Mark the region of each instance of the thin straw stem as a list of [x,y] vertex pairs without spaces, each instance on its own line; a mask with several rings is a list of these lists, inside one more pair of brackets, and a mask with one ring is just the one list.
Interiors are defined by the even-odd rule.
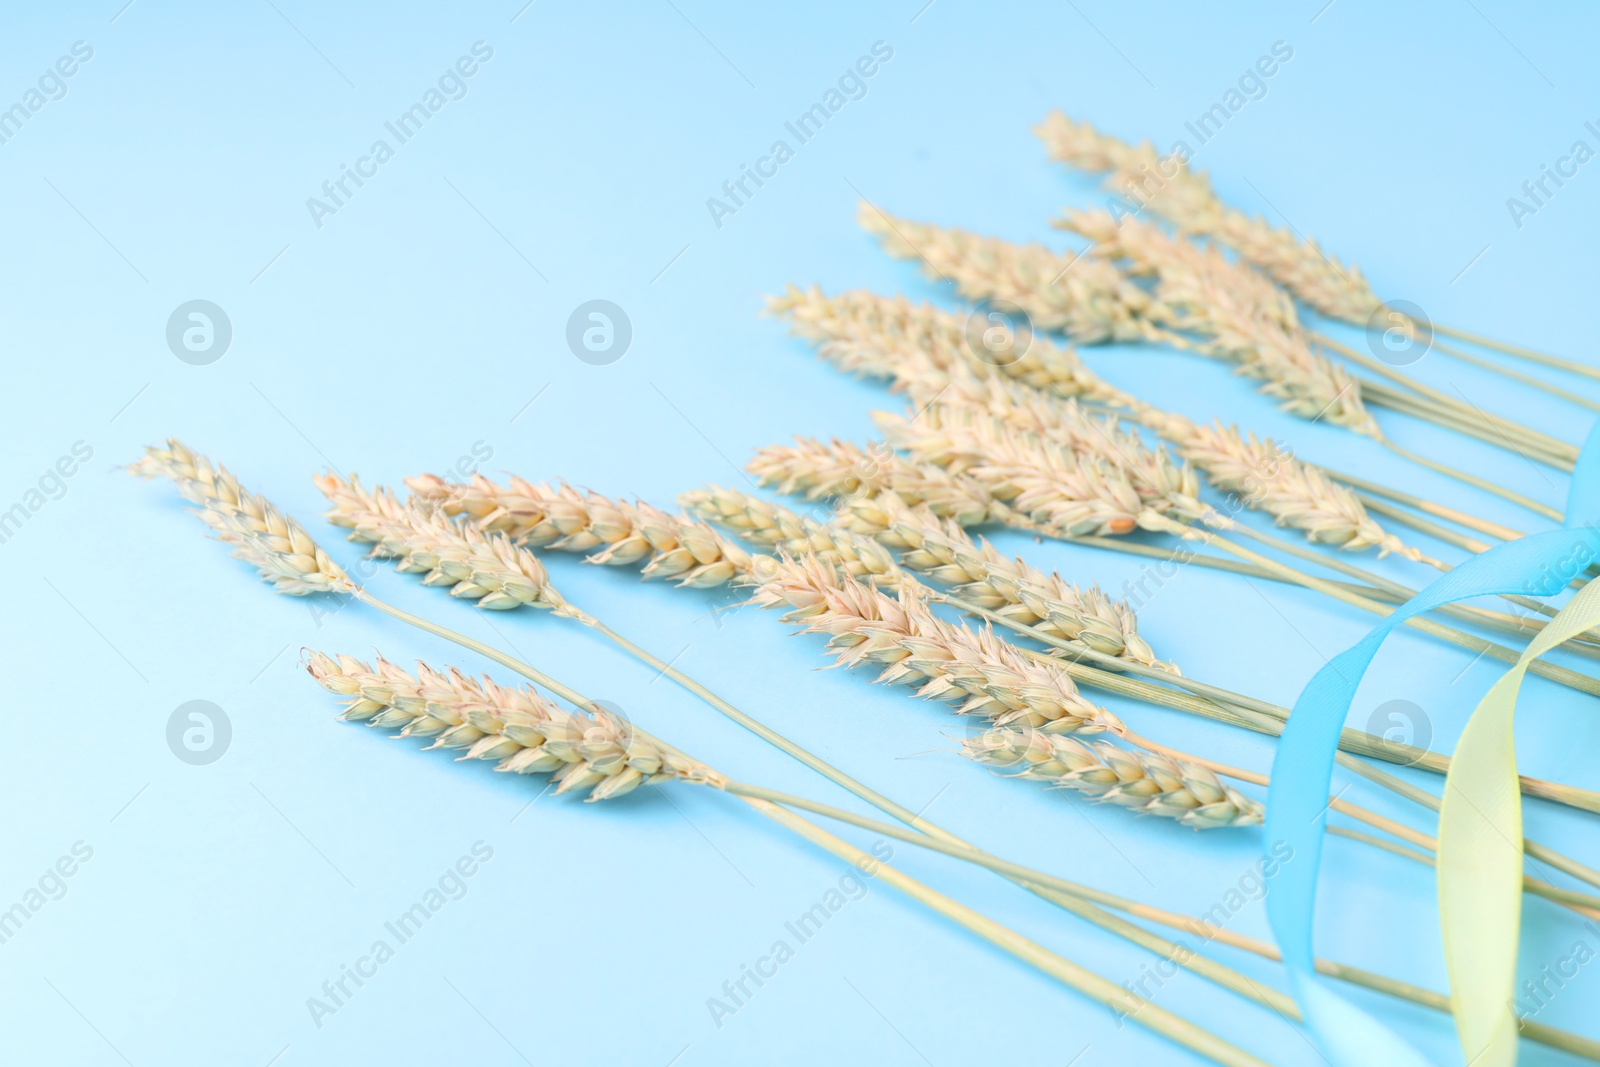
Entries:
[[[1288,567],[1221,537],[1162,517],[1156,521],[1170,532],[1186,537],[1194,537],[1247,561],[1284,574],[1296,583],[1385,618],[1393,613],[1395,608],[1358,594],[1348,592],[1325,581]],[[1473,651],[1510,663],[1518,662],[1519,656],[1514,650],[1468,633],[1445,626],[1425,617],[1409,617],[1404,624]],[[1541,660],[1535,660],[1529,667],[1530,671],[1569,687],[1594,695],[1600,695],[1600,681],[1582,673]]]
[[1504,489],[1493,483],[1466,472],[1439,463],[1403,447],[1387,439],[1383,445],[1402,457],[1495,495],[1499,496],[1553,522],[1562,522],[1564,517],[1560,510],[1513,491]]
[[[681,685],[733,721],[861,799],[931,839],[981,855],[981,850],[879,793],[716,695],[702,684],[585,613],[579,619],[647,665]],[[1171,943],[1152,944],[1148,933],[1085,901],[1054,887],[1019,881],[1025,889],[1090,922],[1172,959],[1177,947]],[[1258,984],[1233,970],[1195,953],[1184,965],[1217,984],[1275,1010],[1280,1010],[1283,995],[1271,990],[1261,990]]]
[[[1325,335],[1312,334],[1317,341],[1355,363],[1395,383],[1404,389],[1433,401],[1442,408],[1452,411],[1466,419],[1477,418],[1484,426],[1498,429],[1508,435],[1522,438],[1553,453],[1559,453],[1562,449],[1572,447],[1555,438],[1509,418],[1484,411],[1395,369],[1367,353],[1363,353]],[[1363,390],[1369,386],[1364,381]]]
[[850,863],[869,869],[876,864],[877,877],[907,895],[1074,989],[1102,1003],[1120,1017],[1125,1015],[1215,1062],[1233,1067],[1270,1067],[1266,1062],[1163,1008],[1066,959],[885,864],[778,805],[748,796],[745,801],[775,820]]
[[[938,913],[954,921],[1065,984],[1127,1015],[1165,1036],[1223,1064],[1256,1065],[1265,1063],[1179,1017],[1050,951],[872,857],[817,826],[761,799],[740,797],[747,804],[805,838],[865,870],[875,865],[878,877]],[[400,609],[359,590],[354,595],[363,602],[426,631],[456,643],[509,668],[583,709],[594,711],[598,706],[581,694],[539,670],[484,643]],[[827,775],[867,799],[880,796],[837,770]],[[887,812],[915,826],[918,816],[882,797]],[[1240,988],[1254,985],[1239,974]],[[1136,1007],[1129,1014],[1125,997]],[[826,764],[812,756],[820,771]],[[806,752],[795,745],[790,755]],[[906,813],[904,818],[890,808]]]
[[1576,393],[1553,384],[1535,376],[1516,371],[1492,360],[1477,356],[1445,344],[1435,338],[1431,347],[1447,357],[1479,367],[1506,378],[1513,380],[1593,411],[1600,412],[1600,403]]
[[1526,360],[1594,379],[1600,380],[1600,369],[1575,361],[1553,356],[1434,322],[1432,329],[1436,332],[1473,344],[1498,351]]
[[1357,491],[1356,496],[1369,511],[1392,519],[1460,549],[1480,555],[1493,546],[1434,522],[1391,502]]
[[1553,453],[1525,440],[1515,441],[1491,428],[1486,429],[1460,418],[1448,411],[1432,404],[1424,398],[1415,397],[1400,391],[1385,391],[1374,385],[1368,397],[1372,402],[1434,423],[1518,455],[1530,461],[1536,460],[1559,470],[1571,472],[1574,460],[1574,455]]
[[[741,782],[729,782],[726,791],[800,809],[996,871],[1012,879],[1047,886],[1138,917],[1252,953],[1267,960],[1281,961],[1281,952],[1272,943],[1207,924],[1195,918],[1148,906],[991,856],[978,850],[964,848],[822,803]],[[1445,1013],[1450,1011],[1449,997],[1422,987],[1318,957],[1315,962],[1318,972]],[[1568,1032],[1524,1022],[1523,1035],[1536,1042],[1600,1061],[1600,1043]],[[1290,1001],[1281,1011],[1292,1020],[1300,1021],[1299,1009]],[[1271,996],[1276,990],[1264,990]]]
[[1469,514],[1436,502],[1318,464],[1321,470],[1334,479],[1362,492],[1388,499],[1425,513],[1504,541],[1524,536],[1523,532]]
[[[1024,648],[1026,656],[1061,665],[1077,682],[1110,692],[1275,736],[1281,735],[1290,709],[1201,683],[1184,676],[1149,673],[1162,684],[1089,666],[1071,659]],[[1340,751],[1443,775],[1449,771],[1450,757],[1348,728],[1343,728],[1339,745]],[[1519,777],[1523,794],[1586,811],[1600,814],[1600,793],[1524,775]],[[944,601],[1046,643],[1055,644],[1058,638],[992,612],[977,605],[939,594]],[[1367,777],[1382,776],[1384,785],[1406,796],[1416,788],[1356,759],[1346,764]],[[1590,880],[1600,889],[1600,871],[1575,876]],[[1212,695],[1200,696],[1174,692],[1169,685]],[[1143,673],[1132,667],[1118,666],[1118,672]],[[1064,650],[1072,657],[1082,653],[1075,646]],[[1426,804],[1437,811],[1437,798]]]
[[[1231,533],[1239,534],[1299,558],[1355,578],[1405,601],[1416,595],[1416,590],[1334,557],[1319,554],[1293,542],[1270,536],[1238,522],[1227,527]],[[1526,637],[1543,629],[1545,624],[1539,620],[1467,605],[1449,604],[1436,609],[1439,613],[1469,621],[1512,635]],[[1590,658],[1600,658],[1600,650],[1582,642],[1591,642],[1600,636],[1589,631],[1557,646]],[[1516,594],[1500,594],[1501,599],[1530,611],[1554,617],[1557,610],[1534,599]],[[1448,572],[1448,564],[1437,568]]]

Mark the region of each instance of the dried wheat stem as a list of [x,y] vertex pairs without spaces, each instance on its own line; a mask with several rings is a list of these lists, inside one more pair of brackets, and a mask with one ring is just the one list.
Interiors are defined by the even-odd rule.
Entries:
[[[1394,383],[1408,392],[1432,402],[1439,412],[1455,415],[1464,425],[1485,427],[1495,432],[1485,439],[1515,452],[1517,442],[1550,457],[1558,466],[1562,460],[1571,461],[1577,457],[1577,447],[1511,419],[1483,410],[1460,396],[1453,396],[1399,371],[1373,356],[1355,349],[1323,334],[1314,333],[1309,336],[1317,344],[1333,350],[1345,358]],[[1368,392],[1376,392],[1369,385]]]
[[601,800],[622,795],[642,785],[678,779],[722,788],[726,778],[601,708],[587,714],[560,708],[529,687],[505,688],[486,678],[474,682],[452,666],[443,674],[419,663],[415,676],[379,657],[375,667],[347,656],[331,657],[313,652],[306,667],[321,686],[349,699],[342,717],[380,727],[401,727],[400,736],[434,737],[433,747],[464,751],[460,758],[497,760],[496,770],[524,774],[551,773],[558,793],[589,791],[588,800]]
[[1440,324],[1434,322],[1433,327],[1435,332],[1487,348],[1499,351],[1527,360],[1595,379],[1600,379],[1600,368],[1572,360],[1564,359]]
[[422,573],[424,585],[448,587],[451,596],[476,600],[481,607],[496,610],[530,606],[554,611],[558,615],[584,617],[554,589],[542,564],[532,553],[518,549],[505,538],[487,535],[473,524],[401,503],[390,490],[380,487],[368,491],[354,474],[347,479],[331,472],[313,478],[331,505],[324,517],[333,525],[349,529],[351,540],[371,543],[373,557],[398,559],[401,573]]
[[[1266,1063],[1168,1011],[1055,954],[898,872],[895,868],[880,864],[874,868],[881,879],[1068,985],[1099,1000],[1120,1014],[1130,1014],[1135,1020],[1210,1059],[1230,1067],[1266,1067]],[[766,807],[768,814],[853,863],[871,866],[876,860],[828,834],[834,844],[826,843],[821,829],[766,801],[744,798],[751,804]]]
[[[452,668],[446,676],[421,665],[415,677],[380,659],[377,671],[349,657],[331,658],[313,653],[308,670],[328,690],[350,698],[343,717],[372,725],[403,726],[402,735],[436,736],[435,747],[467,750],[461,758],[497,759],[497,770],[525,773],[552,772],[558,793],[589,790],[589,801],[616,797],[644,784],[676,779],[726,788],[724,776],[603,711],[591,717],[559,709],[529,689],[505,689],[487,679],[477,684]],[[1136,1017],[1151,1005],[1131,993],[1117,997],[1114,985],[861,852],[828,832],[760,798],[762,790],[745,787],[736,793],[744,802],[803,837],[848,860],[1078,990],[1103,999],[1125,1012],[1131,1003]],[[1218,1057],[1218,1062],[1249,1064],[1260,1063],[1177,1017],[1159,1011],[1145,1022],[1158,1032]]]
[[[1199,528],[1155,515],[1150,518],[1152,528],[1163,530],[1183,538],[1203,541],[1247,561],[1284,575],[1288,580],[1381,616],[1392,614],[1395,608],[1359,594],[1349,592],[1323,580],[1286,566]],[[1405,624],[1470,650],[1509,663],[1517,662],[1518,653],[1512,649],[1437,623],[1425,617],[1412,617],[1405,620]],[[1537,659],[1529,668],[1533,672],[1574,689],[1600,696],[1600,681],[1590,676]]]
[[[1103,420],[1091,420],[1057,398],[1081,398],[1122,408],[1171,442],[1219,490],[1238,494],[1248,507],[1266,510],[1280,524],[1302,529],[1310,539],[1353,549],[1373,546],[1418,560],[1421,554],[1382,529],[1349,493],[1271,439],[1244,438],[1231,426],[1201,426],[1180,415],[1161,411],[1107,384],[1074,357],[1037,337],[1022,360],[999,364],[978,357],[959,316],[928,306],[854,290],[830,299],[815,288],[805,293],[791,287],[786,297],[772,300],[771,308],[788,316],[793,332],[817,344],[819,352],[844,370],[893,380],[919,410],[937,402],[980,408],[1018,428],[1088,450],[1121,449],[1118,433]],[[1051,358],[1034,357],[1042,345]]]
[[1315,243],[1224,206],[1215,195],[1206,174],[1190,170],[1179,155],[1162,156],[1147,142],[1135,146],[1100,132],[1087,121],[1076,121],[1058,111],[1050,113],[1035,130],[1052,158],[1089,173],[1105,173],[1108,188],[1127,195],[1140,207],[1146,206],[1184,232],[1212,238],[1235,249],[1245,259],[1259,266],[1286,288],[1323,313],[1362,325],[1382,303],[1354,265],[1345,265],[1326,255]]
[[[1107,186],[1140,208],[1147,207],[1185,233],[1210,238],[1229,247],[1321,313],[1362,327],[1383,305],[1359,270],[1322,251],[1315,240],[1221,204],[1204,173],[1190,170],[1180,155],[1161,156],[1148,142],[1134,145],[1104,134],[1085,121],[1075,121],[1056,110],[1035,128],[1052,158],[1089,173],[1105,173]],[[1598,379],[1599,369],[1434,323],[1433,331],[1539,363]]]
[[[727,791],[818,814],[885,836],[986,867],[1016,881],[1025,881],[1087,901],[1124,911],[1131,915],[1253,953],[1262,958],[1275,961],[1282,959],[1276,945],[1201,920],[1139,903],[1052,876],[969,849],[827,805],[773,790],[735,782],[728,784]],[[1315,962],[1318,972],[1445,1013],[1450,1010],[1448,996],[1424,988],[1319,957]],[[1600,1061],[1600,1043],[1565,1031],[1526,1021],[1522,1023],[1523,1037]],[[1265,1006],[1278,1007],[1283,996],[1246,979],[1247,987],[1236,991]],[[1280,1008],[1286,1017],[1298,1021],[1299,1009],[1291,1000]],[[1162,951],[1155,944],[1150,945],[1151,951]]]
[[1160,661],[1138,632],[1134,614],[1125,602],[1108,596],[1096,587],[1085,589],[999,554],[986,542],[974,542],[956,522],[941,520],[927,508],[907,508],[893,493],[853,502],[849,522],[840,525],[818,523],[744,492],[714,486],[682,494],[680,504],[704,517],[739,531],[747,539],[798,557],[809,553],[855,577],[873,580],[898,573],[884,546],[899,551],[899,564],[955,588],[955,594],[995,612],[999,617],[1032,626],[1060,640],[1064,646],[1097,655],[1100,661],[1177,673],[1177,667]]
[[[826,634],[840,666],[874,665],[883,668],[877,681],[915,686],[919,696],[958,703],[960,714],[984,716],[1000,726],[1015,725],[1057,733],[1090,734],[1123,729],[1119,718],[1085,700],[1063,672],[1030,662],[1013,647],[985,631],[976,631],[937,619],[908,584],[895,598],[846,577],[816,559],[784,560],[756,586],[756,603],[787,608],[784,621],[801,624],[804,632]],[[1084,747],[1080,771],[1095,761],[1105,772],[1065,777],[1059,783],[1087,795],[1146,813],[1168,816],[1197,829],[1253,824],[1260,820],[1260,804],[1222,785],[1212,772],[1195,764],[1183,765],[1206,785],[1195,790],[1170,773],[1163,756],[1117,749],[1118,757],[1106,756],[1103,746]],[[1214,793],[1225,797],[1226,808],[1214,806]]]
[[197,506],[196,514],[222,540],[234,546],[232,555],[256,567],[262,579],[274,585],[277,591],[293,596],[321,592],[352,593],[357,589],[346,573],[321,549],[299,523],[276,508],[271,502],[246,492],[225,468],[216,466],[172,437],[163,446],[149,446],[143,457],[129,466],[130,472],[144,478],[164,476],[173,481],[186,499]]

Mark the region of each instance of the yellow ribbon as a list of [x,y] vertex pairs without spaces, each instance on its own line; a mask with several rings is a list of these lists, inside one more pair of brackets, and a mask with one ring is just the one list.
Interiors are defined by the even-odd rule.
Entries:
[[1446,780],[1439,820],[1437,863],[1441,931],[1459,1042],[1472,1067],[1513,1067],[1519,1026],[1513,1006],[1523,883],[1521,796],[1514,747],[1514,714],[1521,683],[1530,664],[1548,650],[1600,623],[1600,582],[1590,582],[1553,618],[1479,703],[1458,742]]

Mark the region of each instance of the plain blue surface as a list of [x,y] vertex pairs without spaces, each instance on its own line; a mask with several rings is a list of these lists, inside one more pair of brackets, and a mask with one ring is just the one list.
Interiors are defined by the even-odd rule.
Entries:
[[[1295,55],[1197,157],[1227,199],[1309,233],[1436,318],[1588,359],[1600,163],[1590,163],[1518,229],[1505,200],[1569,150],[1597,114],[1593,13],[1576,5],[1314,3],[1233,8],[907,4],[737,9],[684,0],[626,5],[319,6],[288,0],[229,6],[115,1],[11,16],[0,40],[0,100],[18,99],[79,40],[94,53],[0,150],[6,245],[0,288],[9,351],[0,511],[20,501],[78,441],[94,455],[3,544],[7,681],[0,908],[20,900],[78,842],[93,853],[0,949],[0,1060],[22,1064],[638,1063],[1179,1063],[1187,1056],[876,885],[846,906],[720,1029],[706,1007],[838,881],[842,866],[724,797],[682,787],[595,806],[537,795],[540,786],[345,724],[296,663],[300,647],[484,667],[472,657],[364,609],[276,598],[186,516],[172,490],[115,472],[146,444],[176,433],[300,516],[346,566],[360,555],[322,523],[310,473],[329,464],[385,482],[492,450],[485,466],[664,504],[708,480],[737,485],[751,450],[794,434],[868,436],[881,389],[840,378],[758,310],[789,281],[954,299],[879,252],[851,221],[859,195],[911,217],[1060,245],[1046,222],[1059,207],[1096,202],[1093,183],[1048,164],[1028,128],[1054,106],[1165,147],[1279,40]],[[1260,848],[1252,832],[1199,834],[994,777],[956,757],[945,710],[821,666],[821,647],[752,608],[711,615],[733,598],[680,591],[559,557],[550,566],[566,595],[825,757],[994,852],[1178,911],[1205,912],[1240,882]],[[1141,610],[1146,636],[1192,675],[1287,704],[1324,658],[1360,637],[1370,619],[1300,591],[1187,568]],[[527,613],[492,617],[377,568],[378,595],[518,652],[733,775],[839,803],[855,803],[579,627]],[[1221,367],[1161,349],[1088,351],[1093,367],[1154,402],[1281,436],[1307,456],[1532,529],[1546,524],[1402,463],[1374,444],[1286,417]],[[1439,989],[1443,980],[1429,870],[1336,840],[1323,879],[1318,951]],[[1392,639],[1356,701],[1356,726],[1388,700],[1415,701],[1444,750],[1500,667],[1409,634]],[[977,871],[895,847],[903,867],[1120,983],[1155,959]],[[1600,789],[1595,702],[1534,679],[1523,700],[1519,752],[1524,772]],[[704,203],[881,40],[894,57],[720,229]],[[1277,1064],[1320,1062],[1297,1030],[1220,989],[1186,975],[1164,983],[1156,999]],[[319,228],[306,205],[479,40],[494,57]],[[318,1028],[306,1004],[480,841],[494,851],[453,899]],[[1419,375],[1575,442],[1587,413],[1432,354]],[[1565,477],[1387,414],[1391,436],[1558,503]],[[1219,759],[1265,769],[1271,742],[1179,715],[1113,703],[1141,731]],[[632,348],[607,367],[580,362],[564,343],[568,314],[589,299],[614,300],[632,319]],[[232,348],[208,367],[175,359],[164,337],[174,307],[211,299],[232,319]],[[1073,579],[1119,589],[1142,573],[1134,558],[1006,536],[996,542]],[[167,749],[168,716],[196,698],[225,708],[234,737],[220,762],[191,767]],[[1523,967],[1530,978],[1597,934],[1536,901],[1526,907]],[[1530,802],[1529,835],[1592,861],[1600,838],[1593,819]],[[1356,994],[1444,1063],[1458,1056],[1447,1018]],[[1538,1018],[1597,1036],[1593,963]],[[1272,982],[1275,967],[1223,950],[1228,962]],[[1360,782],[1345,796],[1412,817]],[[1258,902],[1230,926],[1265,934]],[[1420,584],[1425,573],[1390,561],[1384,572]],[[1525,1063],[1565,1062],[1528,1044]]]

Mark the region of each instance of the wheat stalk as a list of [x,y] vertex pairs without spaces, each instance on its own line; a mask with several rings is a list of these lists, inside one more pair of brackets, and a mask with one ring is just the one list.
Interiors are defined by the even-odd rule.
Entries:
[[849,290],[829,298],[817,286],[805,291],[791,285],[783,296],[768,298],[767,313],[785,318],[792,334],[815,343],[818,353],[845,372],[866,376],[892,378],[910,361],[930,362],[946,372],[964,364],[986,373],[997,373],[1055,394],[1120,403],[1126,395],[1091,370],[1071,348],[1059,346],[1041,334],[1031,333],[999,358],[972,333],[970,317],[962,317],[926,304],[914,304],[902,297],[888,298],[863,290]]
[[542,563],[529,551],[518,549],[506,538],[488,535],[472,523],[402,504],[388,488],[365,489],[354,474],[347,479],[330,472],[313,478],[331,505],[324,517],[333,525],[349,529],[351,540],[371,543],[373,557],[398,559],[400,572],[424,574],[423,585],[448,587],[451,596],[476,600],[481,607],[493,610],[530,606],[573,617],[585,617],[555,590]]
[[956,475],[932,465],[911,462],[879,443],[865,448],[836,439],[830,443],[798,437],[794,446],[772,446],[759,450],[747,468],[763,483],[776,485],[784,493],[801,495],[810,500],[837,498],[869,500],[890,491],[909,504],[926,506],[936,514],[954,519],[964,526],[999,520],[1008,512],[986,485],[971,477]]
[[591,553],[590,562],[625,566],[644,560],[644,577],[670,579],[686,587],[720,586],[749,567],[749,553],[702,522],[670,515],[641,502],[629,503],[562,485],[558,489],[512,477],[504,488],[477,474],[469,484],[451,483],[428,473],[405,480],[417,500],[450,516],[464,516],[485,533],[503,532],[519,543],[558,551]]
[[128,466],[131,473],[147,479],[164,475],[175,483],[184,498],[196,505],[196,514],[222,540],[234,546],[231,555],[256,567],[261,577],[281,593],[298,596],[321,592],[354,593],[357,587],[296,520],[283,513],[269,501],[243,490],[231,473],[190,449],[176,438],[169,438],[164,446],[148,446],[143,457]]
[[[961,332],[961,317],[932,307],[855,290],[830,299],[815,289],[805,293],[795,288],[776,307],[791,317],[793,331],[818,345],[819,352],[844,370],[890,379],[920,408],[940,400],[984,409],[1017,427],[1044,436],[1082,442],[1081,421],[1056,398],[1083,397],[1120,406],[1175,446],[1178,454],[1201,470],[1216,489],[1238,494],[1247,506],[1267,511],[1279,524],[1304,530],[1310,539],[1354,550],[1372,546],[1423,561],[1425,557],[1379,526],[1355,495],[1272,440],[1248,436],[1223,424],[1204,425],[1144,403],[1106,383],[1075,358],[1041,360],[1026,373],[1016,373],[1019,363],[998,366],[976,358]],[[816,451],[809,458],[816,470],[825,459]],[[1106,436],[1102,424],[1091,431],[1096,439]],[[1033,392],[1010,384],[1012,380],[1034,387]]]
[[1174,818],[1182,824],[1204,828],[1260,825],[1263,818],[1263,805],[1225,784],[1206,767],[1156,754],[1125,750],[1105,742],[1087,742],[1030,729],[995,728],[962,743],[968,758],[1014,772],[1012,776],[1044,781],[1135,812]]
[[[1059,734],[1126,733],[1120,718],[1084,699],[1064,672],[1029,659],[987,630],[978,631],[936,618],[912,585],[903,585],[894,597],[845,576],[816,558],[783,560],[755,586],[755,601],[765,607],[786,607],[784,621],[801,625],[802,632],[825,634],[839,666],[880,666],[879,682],[913,686],[920,697],[956,703],[960,714],[982,716],[1001,726],[1015,725]],[[1164,775],[1165,763],[1141,763],[1142,756],[1111,746],[1114,756],[1097,747],[1081,746],[1086,759],[1098,763],[1104,772],[1097,775],[1081,764],[1076,775],[1059,775],[1057,783],[1094,798],[1173,818],[1196,829],[1258,823],[1261,807],[1239,795],[1243,806],[1225,819],[1205,810],[1211,793],[1193,789],[1179,776]],[[1209,771],[1195,768],[1218,792],[1223,788]],[[1240,817],[1246,807],[1255,817]]]
[[1161,156],[1148,141],[1136,146],[1102,133],[1087,121],[1075,121],[1058,111],[1049,114],[1035,132],[1044,142],[1050,157],[1082,171],[1105,174],[1107,187],[1125,195],[1141,208],[1146,206],[1177,228],[1192,235],[1211,238],[1234,249],[1244,259],[1255,264],[1291,292],[1322,313],[1362,326],[1382,303],[1357,267],[1328,255],[1312,240],[1226,206],[1217,198],[1205,173],[1190,170],[1179,155]]
[[1128,534],[1143,525],[1149,512],[1193,518],[1199,503],[1191,503],[1198,488],[1188,468],[1171,469],[1171,462],[1155,456],[1149,465],[1156,477],[1136,482],[1130,469],[1097,456],[1083,456],[1032,435],[1014,432],[1001,420],[967,409],[950,409],[935,405],[914,419],[883,412],[873,415],[890,446],[909,452],[920,461],[981,481],[996,498],[1058,536]]
[[1106,262],[1084,257],[1064,256],[1037,244],[1022,245],[891,216],[862,201],[856,218],[864,229],[879,236],[887,253],[899,258],[920,260],[930,278],[953,281],[962,294],[976,301],[1003,300],[1024,308],[1038,328],[1063,330],[1081,343],[1147,340],[1146,314],[1151,304],[1151,296]]
[[587,800],[596,801],[622,796],[641,785],[677,780],[723,788],[727,780],[719,773],[632,727],[628,722],[597,707],[590,715],[560,708],[530,687],[507,688],[486,677],[476,682],[452,667],[442,674],[419,662],[415,676],[379,657],[375,668],[351,657],[311,653],[306,667],[324,689],[349,698],[342,718],[380,727],[401,727],[400,736],[434,737],[433,749],[464,750],[461,759],[497,760],[496,770],[522,774],[551,773],[558,793],[590,791]]
[[1074,212],[1060,224],[1090,241],[1092,256],[1123,265],[1130,273],[1156,279],[1151,320],[1164,331],[1161,340],[1237,363],[1242,373],[1265,381],[1263,391],[1283,401],[1283,408],[1303,418],[1322,418],[1379,440],[1383,436],[1362,402],[1361,383],[1311,345],[1287,295],[1262,274],[1228,260],[1220,251],[1169,235],[1139,218],[1116,219],[1103,212]]
[[1108,596],[1095,586],[1085,589],[1001,555],[987,541],[975,542],[954,522],[942,520],[925,508],[908,508],[890,493],[876,497],[847,513],[848,523],[819,524],[747,493],[715,486],[682,494],[680,503],[700,515],[738,531],[748,540],[775,548],[791,556],[813,555],[855,578],[873,580],[900,576],[898,568],[885,552],[885,546],[899,551],[899,564],[955,588],[953,594],[1006,620],[1102,655],[1176,674],[1177,667],[1160,661],[1138,631],[1135,615],[1125,602]]

